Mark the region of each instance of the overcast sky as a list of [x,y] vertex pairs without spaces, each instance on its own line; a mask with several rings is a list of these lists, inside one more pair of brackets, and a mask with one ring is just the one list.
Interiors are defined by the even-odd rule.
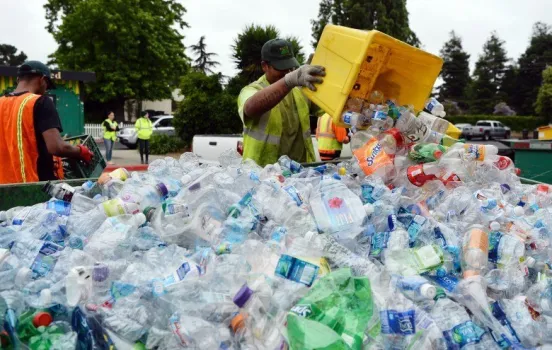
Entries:
[[[436,55],[448,37],[448,33],[453,30],[462,37],[465,50],[471,54],[472,67],[480,52],[483,44],[493,30],[505,41],[508,57],[517,59],[527,46],[533,24],[538,20],[552,24],[552,0],[408,0],[407,5],[410,16],[410,25],[421,41],[424,49]],[[312,53],[310,20],[317,17],[319,0],[279,0],[273,1],[255,0],[180,0],[188,10],[185,20],[191,25],[184,33],[186,46],[196,43],[204,34],[209,51],[217,53],[221,65],[219,69],[227,76],[232,76],[236,72],[231,56],[231,44],[239,32],[248,24],[272,24],[279,28],[283,35],[295,35],[301,40],[307,54]],[[0,43],[7,43],[22,49],[31,59],[46,60],[48,55],[55,50],[56,44],[52,37],[46,30],[45,12],[42,6],[47,0],[0,0]]]

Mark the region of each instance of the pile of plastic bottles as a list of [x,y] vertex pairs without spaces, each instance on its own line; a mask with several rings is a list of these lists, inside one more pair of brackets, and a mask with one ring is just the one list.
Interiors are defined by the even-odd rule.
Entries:
[[[533,348],[552,343],[552,294],[550,233],[552,229],[552,189],[546,185],[521,185],[511,160],[498,155],[496,147],[434,140],[448,138],[426,126],[408,107],[399,107],[392,122],[370,124],[369,129],[356,132],[352,141],[354,158],[341,164],[304,167],[286,157],[263,168],[229,150],[220,160],[220,166],[204,165],[193,154],[153,161],[146,173],[130,173],[122,168],[76,187],[60,183],[44,186],[53,199],[30,207],[16,207],[0,214],[0,307],[2,348],[59,349],[455,349]],[[435,117],[445,115],[438,108]]]

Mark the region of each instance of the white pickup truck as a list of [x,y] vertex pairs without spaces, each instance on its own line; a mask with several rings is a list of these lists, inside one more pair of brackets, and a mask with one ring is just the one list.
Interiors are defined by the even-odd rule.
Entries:
[[[238,134],[236,135],[198,135],[194,136],[192,146],[192,151],[200,158],[203,163],[212,164],[218,164],[219,156],[225,151],[229,149],[235,149],[238,153],[242,154],[243,148],[243,136]],[[343,145],[343,149],[341,155],[341,159],[351,158],[352,154],[351,149],[349,144]],[[317,141],[314,135],[312,137],[317,162],[320,162],[320,158],[318,152]]]

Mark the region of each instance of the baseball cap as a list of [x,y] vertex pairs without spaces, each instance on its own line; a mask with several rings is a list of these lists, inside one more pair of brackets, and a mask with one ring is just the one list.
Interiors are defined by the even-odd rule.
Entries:
[[51,78],[51,71],[46,65],[39,61],[25,61],[18,69],[18,74],[17,72],[18,77],[30,75],[37,75],[46,77],[47,83],[48,84],[47,89],[54,89],[55,85]]
[[291,43],[286,40],[280,39],[273,39],[266,42],[263,46],[261,52],[261,56],[262,60],[269,63],[273,67],[278,70],[287,70],[299,67],[299,63],[294,56],[293,49]]

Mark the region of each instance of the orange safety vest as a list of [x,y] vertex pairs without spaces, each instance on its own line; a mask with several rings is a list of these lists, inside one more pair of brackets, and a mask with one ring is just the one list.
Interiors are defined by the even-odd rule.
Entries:
[[325,114],[318,119],[316,133],[316,137],[318,141],[318,148],[321,160],[333,160],[342,149],[342,143],[346,138],[346,129],[334,126],[331,115]]
[[34,125],[33,113],[35,103],[40,96],[30,93],[26,93],[19,96],[8,96],[0,97],[0,165],[2,169],[0,172],[0,184],[17,183],[35,182],[39,181],[38,173],[37,169],[38,151]]

